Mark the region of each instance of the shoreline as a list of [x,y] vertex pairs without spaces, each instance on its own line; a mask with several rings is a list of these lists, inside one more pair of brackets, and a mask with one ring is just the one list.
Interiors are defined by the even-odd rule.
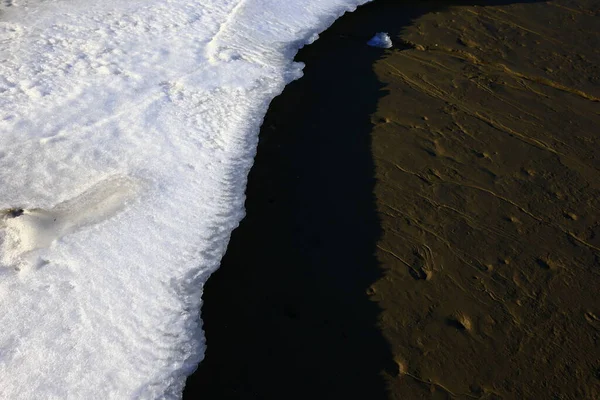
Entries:
[[[197,372],[188,379],[184,398],[203,396],[215,398],[307,398],[317,393],[326,398],[352,398],[359,395],[374,399],[385,398],[387,389],[379,368],[394,368],[388,344],[375,327],[380,310],[366,295],[367,287],[381,277],[374,254],[376,238],[380,235],[372,191],[375,183],[369,133],[373,127],[369,115],[376,111],[376,103],[384,94],[371,66],[385,51],[365,45],[373,34],[374,24],[364,24],[363,14],[382,11],[371,3],[341,17],[312,44],[301,49],[295,60],[305,62],[304,77],[289,84],[271,104],[262,126],[257,154],[247,185],[246,217],[234,232],[220,269],[213,274],[205,286],[202,314],[207,340],[207,353]],[[358,230],[354,219],[361,220]]]
[[[233,234],[221,267],[206,283],[202,313],[207,341],[206,358],[188,380],[183,397],[264,399],[321,397],[326,398],[551,398],[593,398],[600,395],[600,355],[593,343],[598,340],[600,304],[596,297],[598,259],[598,172],[593,163],[597,156],[599,114],[593,112],[600,88],[592,66],[600,64],[591,44],[600,39],[593,31],[594,3],[588,0],[571,9],[566,2],[511,1],[409,2],[376,1],[340,18],[316,42],[302,49],[295,60],[306,62],[305,77],[292,83],[272,102],[261,129],[258,153],[247,184],[246,217]],[[388,31],[395,45],[390,51],[366,47],[366,41],[378,31]]]

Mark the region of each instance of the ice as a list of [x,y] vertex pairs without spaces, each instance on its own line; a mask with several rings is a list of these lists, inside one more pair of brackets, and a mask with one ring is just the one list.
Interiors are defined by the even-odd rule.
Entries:
[[[53,242],[65,235],[73,233],[87,226],[98,223],[113,216],[123,208],[128,200],[133,199],[136,193],[136,183],[126,178],[118,177],[101,182],[75,198],[63,202],[48,210],[40,209],[14,209],[5,211],[3,224],[8,233],[4,244],[3,255],[19,256],[30,251],[49,246]],[[11,260],[4,260],[5,264],[9,264]]]
[[0,399],[129,399],[179,398],[186,378],[202,359],[205,348],[199,313],[203,283],[219,265],[231,233],[243,216],[244,189],[256,149],[258,131],[269,103],[292,80],[300,77],[303,65],[292,61],[298,48],[312,41],[338,17],[368,0],[143,0],[93,2],[88,0],[12,0],[0,8],[0,327]]
[[393,46],[392,41],[388,34],[384,32],[379,32],[367,42],[368,45],[373,47],[384,48],[390,48]]

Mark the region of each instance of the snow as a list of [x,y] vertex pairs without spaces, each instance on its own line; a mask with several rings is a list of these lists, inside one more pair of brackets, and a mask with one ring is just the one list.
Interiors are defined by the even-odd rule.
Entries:
[[393,46],[392,41],[388,34],[384,32],[379,32],[367,42],[368,45],[373,47],[384,48],[390,48]]
[[12,0],[0,11],[0,315],[0,399],[128,399],[180,398],[185,380],[203,358],[205,346],[199,313],[203,283],[219,265],[232,231],[242,218],[246,178],[256,150],[258,130],[269,103],[292,80],[300,77],[303,65],[292,61],[298,47],[311,42],[338,17],[368,0],[139,0],[94,2],[90,0]]

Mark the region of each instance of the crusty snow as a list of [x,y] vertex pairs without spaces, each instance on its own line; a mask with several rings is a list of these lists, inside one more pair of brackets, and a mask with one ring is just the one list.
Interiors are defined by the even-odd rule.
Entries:
[[302,64],[292,62],[296,51],[343,14],[368,0],[130,0],[126,1],[56,0],[14,0],[3,3],[0,19],[0,399],[132,399],[179,398],[186,378],[202,359],[205,348],[199,313],[203,283],[218,266],[230,236],[244,214],[243,206],[246,178],[256,150],[258,130],[269,103],[292,80],[301,77]]

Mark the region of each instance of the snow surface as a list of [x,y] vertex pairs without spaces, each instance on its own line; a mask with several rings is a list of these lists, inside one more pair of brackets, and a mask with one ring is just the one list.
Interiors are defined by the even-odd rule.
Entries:
[[232,231],[244,215],[243,207],[246,178],[256,150],[258,130],[269,103],[292,80],[301,77],[302,64],[292,62],[298,48],[312,41],[340,15],[369,0],[143,0],[116,1],[66,0],[6,0],[0,14],[0,303],[0,399],[76,399],[179,398],[186,378],[196,367],[205,352],[199,316],[203,283],[219,264]]
[[390,48],[394,46],[390,37],[387,33],[383,32],[379,32],[367,42],[368,45],[373,47],[384,48]]

